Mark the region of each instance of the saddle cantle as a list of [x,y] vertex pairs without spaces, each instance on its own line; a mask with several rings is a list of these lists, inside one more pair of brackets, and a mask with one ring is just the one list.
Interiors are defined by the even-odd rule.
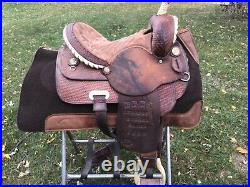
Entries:
[[[172,125],[184,128],[191,128],[199,123],[202,105],[202,88],[199,67],[199,60],[197,50],[191,32],[187,29],[178,30],[178,20],[175,16],[167,15],[153,16],[150,20],[150,28],[142,30],[130,36],[114,41],[109,41],[92,27],[84,23],[77,22],[66,25],[63,32],[63,36],[65,43],[57,52],[44,49],[38,50],[31,68],[25,78],[20,99],[20,104],[18,114],[18,127],[25,131],[39,131],[83,129],[98,126],[103,133],[116,139],[122,147],[140,153],[142,161],[149,159],[151,168],[155,166],[155,162],[160,152],[163,126]],[[34,111],[34,107],[40,108],[39,114]],[[152,171],[147,170],[148,177]],[[36,126],[26,125],[31,124],[39,124]],[[111,131],[110,127],[116,129]]]

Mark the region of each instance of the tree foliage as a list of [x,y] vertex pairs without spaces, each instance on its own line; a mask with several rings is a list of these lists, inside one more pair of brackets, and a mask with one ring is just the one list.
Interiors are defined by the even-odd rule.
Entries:
[[221,3],[222,9],[225,12],[230,16],[236,19],[247,19],[248,17],[248,4],[245,2],[231,2],[227,3]]

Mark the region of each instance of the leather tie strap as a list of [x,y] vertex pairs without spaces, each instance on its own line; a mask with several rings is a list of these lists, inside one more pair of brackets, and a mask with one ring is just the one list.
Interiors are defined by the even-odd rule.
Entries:
[[81,172],[81,179],[87,179],[87,177],[92,167],[92,165],[94,150],[93,151],[94,147],[94,141],[95,140],[91,139],[88,141],[87,148],[87,158],[85,160],[85,165]]

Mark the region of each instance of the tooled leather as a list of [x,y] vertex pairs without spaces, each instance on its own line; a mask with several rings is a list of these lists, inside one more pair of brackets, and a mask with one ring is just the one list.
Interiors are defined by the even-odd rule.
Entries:
[[107,80],[107,78],[99,71],[88,66],[81,62],[77,65],[77,68],[71,68],[70,70],[68,63],[71,58],[75,58],[74,57],[70,51],[65,45],[64,47],[60,48],[58,52],[58,61],[62,62],[57,64],[59,69],[63,76],[64,76],[69,79],[76,80],[96,80],[100,81]]
[[57,65],[56,74],[56,84],[58,96],[65,102],[72,104],[92,104],[93,102],[89,97],[89,93],[94,90],[107,90],[111,96],[107,99],[107,103],[117,103],[118,97],[116,93],[110,85],[108,81],[95,81],[81,80],[77,80],[69,79],[63,76]]
[[173,44],[174,34],[175,34],[174,21],[173,16],[166,14],[164,15],[155,15],[151,17],[150,22],[153,33],[152,36],[152,50],[153,54],[157,56],[162,58],[168,54]]
[[[117,118],[116,133],[118,141],[121,145],[123,147],[129,150],[135,151],[139,153],[146,153],[158,150],[159,149],[159,145],[161,141],[162,128],[162,124],[160,122],[160,101],[159,97],[158,92],[153,92],[149,94],[144,96],[132,97],[120,94],[118,98],[119,100],[118,105]],[[156,135],[154,136],[148,136],[150,135]]]
[[[89,97],[90,91],[95,90],[107,90],[111,96],[107,99],[107,103],[118,103],[118,94],[110,85],[108,81],[91,81],[87,79],[84,79],[84,77],[88,77],[88,70],[91,70],[85,66],[81,66],[82,73],[86,73],[86,76],[81,75],[78,73],[80,77],[74,77],[77,79],[73,79],[72,73],[76,72],[80,63],[73,72],[67,64],[70,58],[66,60],[61,58],[61,54],[62,50],[59,50],[56,65],[56,83],[57,91],[58,95],[62,101],[72,104],[92,104],[93,102]],[[177,81],[173,83],[161,85],[156,91],[159,92],[160,100],[161,116],[171,110],[175,103],[176,99],[180,98],[184,93],[187,86],[187,82]],[[93,74],[94,72],[99,75],[99,70],[94,70]],[[64,66],[59,64],[64,63]],[[64,74],[61,74],[63,70]],[[69,75],[69,77],[66,76]]]

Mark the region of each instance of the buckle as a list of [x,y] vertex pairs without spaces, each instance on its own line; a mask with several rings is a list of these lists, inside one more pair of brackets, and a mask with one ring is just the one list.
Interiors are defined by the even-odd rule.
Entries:
[[89,98],[92,100],[94,100],[94,96],[105,96],[106,101],[110,96],[109,92],[106,90],[93,90],[89,92]]

